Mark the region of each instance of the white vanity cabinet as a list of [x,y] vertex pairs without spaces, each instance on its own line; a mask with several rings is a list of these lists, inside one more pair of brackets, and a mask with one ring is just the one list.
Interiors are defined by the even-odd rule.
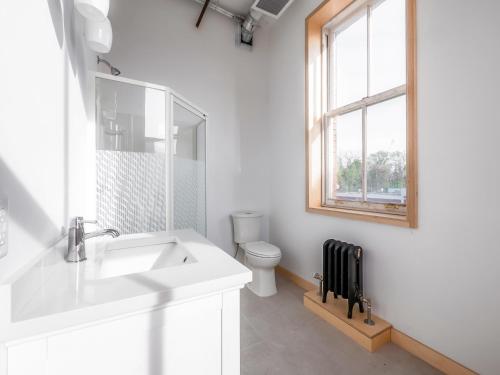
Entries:
[[240,289],[253,278],[251,271],[195,231],[189,229],[175,231],[124,235],[96,245],[91,253],[89,244],[87,261],[70,264],[63,259],[68,245],[65,238],[46,252],[38,261],[5,284],[0,284],[0,375],[236,375],[240,373]]
[[0,375],[7,375],[109,375],[113,374],[126,375],[191,375],[214,374],[234,375],[239,374],[239,289],[233,289],[211,295],[184,301],[179,301],[175,305],[142,311],[110,319],[47,334],[43,336],[16,342],[6,343],[3,352],[8,366],[0,367]]

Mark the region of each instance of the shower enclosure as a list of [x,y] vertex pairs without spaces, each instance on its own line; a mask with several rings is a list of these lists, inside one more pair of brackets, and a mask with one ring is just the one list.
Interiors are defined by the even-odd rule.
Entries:
[[93,174],[94,214],[100,226],[115,228],[124,234],[191,228],[206,236],[206,131],[207,115],[200,109],[167,87],[99,73],[94,73],[95,135],[94,159],[91,168]]
[[206,116],[178,97],[173,96],[173,140],[172,144],[173,164],[173,192],[174,198],[173,211],[173,225],[174,229],[192,228],[206,235],[206,123]]

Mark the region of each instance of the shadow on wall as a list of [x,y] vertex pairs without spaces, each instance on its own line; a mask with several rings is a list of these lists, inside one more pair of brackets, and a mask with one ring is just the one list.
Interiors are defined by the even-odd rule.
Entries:
[[[74,6],[74,0],[46,0],[51,16],[55,34],[60,48],[65,48],[65,53],[71,64],[71,71],[74,77],[78,79],[82,99],[87,97],[87,91],[88,85],[86,80],[88,67],[94,66],[96,57],[94,53],[84,54],[87,48],[84,37],[84,19],[76,13]],[[85,110],[88,119],[92,117],[90,111],[91,107],[88,100],[84,100]],[[69,69],[66,69],[65,75],[66,83],[69,73]]]
[[86,45],[83,31],[85,20],[78,15],[74,7],[74,0],[47,0],[47,4],[49,9],[55,34],[60,48],[64,50],[63,89],[62,87],[63,97],[63,152],[64,163],[63,168],[63,193],[64,191],[63,217],[65,225],[69,222],[69,166],[70,162],[69,145],[70,140],[69,133],[70,131],[69,126],[71,121],[69,112],[70,102],[70,90],[69,86],[70,74],[77,80],[79,89],[87,119],[92,118],[90,102],[87,100],[88,96],[87,67],[93,64],[85,58],[91,59],[96,57],[92,52],[85,56]]
[[0,178],[2,189],[8,194],[9,200],[9,217],[13,220],[35,239],[38,241],[44,242],[48,245],[54,240],[54,236],[58,234],[61,230],[51,219],[47,214],[9,168],[1,158],[0,161]]
[[48,7],[50,12],[54,28],[55,33],[57,38],[59,47],[62,48],[64,40],[63,20],[63,16],[61,4],[59,0],[47,0]]
[[[0,188],[7,194],[9,201],[9,216],[16,225],[21,228],[38,243],[45,247],[50,246],[59,238],[62,231],[61,227],[67,225],[69,210],[69,170],[79,166],[71,166],[70,149],[70,130],[72,125],[79,126],[87,121],[78,122],[83,115],[88,119],[90,109],[87,92],[87,67],[92,66],[90,59],[96,56],[87,52],[82,31],[83,27],[83,18],[76,14],[73,4],[73,0],[46,0],[47,9],[50,13],[52,24],[57,45],[59,49],[63,68],[58,74],[62,76],[60,91],[62,95],[61,103],[51,103],[59,111],[57,115],[61,120],[61,126],[53,136],[62,140],[62,153],[60,154],[63,159],[62,169],[54,171],[62,177],[62,186],[54,186],[54,190],[45,192],[51,195],[53,199],[60,199],[62,210],[61,222],[54,221],[35,198],[36,194],[23,184],[18,177],[21,171],[17,171],[10,166],[7,158],[0,157]],[[72,108],[80,108],[82,116],[78,117],[78,113],[72,114]],[[11,250],[16,251],[16,247],[22,247],[23,243],[12,244]],[[44,155],[40,154],[40,166],[44,160]],[[52,167],[45,163],[47,170]],[[44,101],[50,98],[39,98]],[[11,139],[15,143],[18,139]],[[16,152],[21,152],[19,147]],[[15,263],[16,267],[21,264]]]
[[[64,8],[59,0],[47,0],[47,4],[49,9],[54,29],[58,43],[60,49],[65,49],[63,56],[64,61],[63,68],[64,66],[63,74],[64,78],[62,91],[63,95],[62,121],[63,125],[63,160],[63,210],[62,215],[65,226],[69,220],[69,212],[68,208],[69,204],[69,131],[69,74],[68,59],[70,60],[73,68],[73,72],[75,72],[74,54],[70,50],[74,36],[73,30],[74,12],[73,2],[64,0]],[[83,96],[82,82],[79,82],[81,91]],[[70,35],[70,41],[67,40],[66,35]],[[64,233],[64,228],[60,231]]]

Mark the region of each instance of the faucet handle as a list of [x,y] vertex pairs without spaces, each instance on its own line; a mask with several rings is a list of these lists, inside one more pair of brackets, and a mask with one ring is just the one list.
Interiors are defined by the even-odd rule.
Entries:
[[71,219],[70,228],[79,228],[83,227],[83,224],[86,223],[93,224],[97,224],[97,220],[84,220],[83,217],[78,216]]

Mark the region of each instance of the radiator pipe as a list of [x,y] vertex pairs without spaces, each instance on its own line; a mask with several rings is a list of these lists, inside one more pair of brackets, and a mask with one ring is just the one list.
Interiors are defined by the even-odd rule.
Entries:
[[322,274],[316,272],[316,273],[313,274],[313,278],[319,280],[319,284],[318,295],[321,296],[323,295],[323,286],[324,288],[323,281],[323,275],[320,275]]
[[368,298],[361,296],[360,295],[360,299],[362,303],[366,303],[367,309],[367,316],[365,320],[364,318],[364,323],[371,326],[375,325],[375,323],[372,319],[371,314],[372,309],[371,300]]
[[[360,293],[358,292],[359,296],[358,297],[361,302],[361,303],[365,303],[367,308],[367,316],[365,320],[364,318],[364,323],[368,325],[373,326],[375,325],[375,321],[372,318],[372,308],[371,299],[365,297]],[[324,280],[323,275],[317,272],[313,274],[313,278],[319,280],[318,296],[323,296]],[[359,252],[357,256],[360,256]]]

